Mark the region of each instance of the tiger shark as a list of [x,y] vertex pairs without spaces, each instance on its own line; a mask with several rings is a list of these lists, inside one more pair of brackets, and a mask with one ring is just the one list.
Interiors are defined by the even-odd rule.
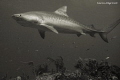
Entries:
[[101,29],[97,29],[92,25],[90,26],[84,25],[78,22],[71,18],[67,15],[67,6],[64,6],[60,8],[53,12],[41,11],[33,11],[22,13],[12,15],[13,19],[14,19],[21,25],[25,27],[29,27],[38,29],[40,35],[44,40],[45,36],[45,33],[46,31],[53,32],[57,34],[59,33],[72,34],[76,34],[79,38],[79,36],[88,34],[92,37],[96,37],[93,35],[96,33],[98,33],[103,40],[108,43],[107,34],[113,30],[120,22],[120,19],[116,21],[111,25],[108,27],[106,27],[100,30]]

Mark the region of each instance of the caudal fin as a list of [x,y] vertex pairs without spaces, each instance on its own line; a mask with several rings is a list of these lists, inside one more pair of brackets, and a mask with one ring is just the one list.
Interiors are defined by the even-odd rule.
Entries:
[[120,22],[120,19],[118,20],[109,26],[110,27],[103,28],[99,34],[102,39],[106,42],[108,43],[107,34],[113,30]]

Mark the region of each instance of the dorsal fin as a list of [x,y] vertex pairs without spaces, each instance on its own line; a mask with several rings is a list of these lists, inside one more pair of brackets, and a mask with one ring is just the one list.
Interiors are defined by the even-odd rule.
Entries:
[[68,18],[67,12],[66,14],[67,10],[67,6],[64,6],[60,8],[55,11],[55,13],[60,15],[67,16]]

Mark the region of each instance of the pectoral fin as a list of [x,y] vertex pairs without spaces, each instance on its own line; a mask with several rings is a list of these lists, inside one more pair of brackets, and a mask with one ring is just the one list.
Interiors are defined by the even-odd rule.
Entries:
[[38,29],[40,35],[44,40],[45,37],[45,31],[39,30]]
[[57,34],[58,34],[58,31],[52,26],[51,26],[44,24],[40,24],[43,26],[49,29]]

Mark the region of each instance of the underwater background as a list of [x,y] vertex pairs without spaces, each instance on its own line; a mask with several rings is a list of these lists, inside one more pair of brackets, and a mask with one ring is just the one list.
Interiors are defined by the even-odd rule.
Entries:
[[[107,58],[105,57],[110,57],[109,62],[118,66],[120,66],[120,36],[120,24],[112,31],[108,34],[108,37],[109,43],[105,43],[100,37],[97,33],[95,39],[88,35],[79,37],[75,36],[77,35],[65,34],[57,34],[49,32],[46,32],[46,36],[44,40],[41,38],[39,34],[37,29],[23,27],[16,23],[16,21],[12,19],[11,15],[16,14],[14,13],[19,13],[31,11],[54,11],[61,7],[66,5],[68,8],[67,12],[68,16],[69,16],[81,23],[86,25],[90,25],[92,24],[94,25],[96,29],[101,29],[108,26],[120,18],[120,1],[118,0],[33,0],[4,0],[0,0],[0,77],[7,73],[10,76],[15,76],[19,75],[23,72],[32,76],[31,69],[26,65],[21,62],[26,62],[33,61],[36,65],[41,63],[41,64],[46,62],[46,58],[49,57],[56,59],[58,56],[62,56],[64,60],[65,66],[70,70],[74,70],[73,64],[74,65],[75,65],[76,59],[80,57],[85,58],[94,58],[98,60],[101,60]],[[110,4],[112,5],[106,4],[97,4],[97,2],[103,2],[101,1],[118,2],[118,4]]]

